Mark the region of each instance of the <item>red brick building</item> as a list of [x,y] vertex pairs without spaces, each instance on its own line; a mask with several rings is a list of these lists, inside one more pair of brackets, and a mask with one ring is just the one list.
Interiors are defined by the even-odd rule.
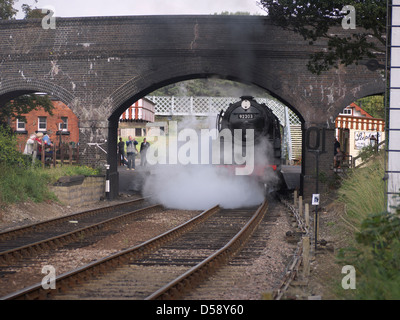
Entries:
[[62,102],[53,100],[52,102],[54,106],[53,115],[51,115],[42,109],[34,110],[27,114],[25,114],[26,122],[22,122],[18,120],[14,120],[12,123],[12,127],[18,135],[19,147],[22,153],[25,146],[26,141],[32,133],[44,132],[42,134],[48,134],[52,142],[57,145],[61,142],[66,143],[72,142],[77,143],[79,142],[79,136],[78,117]]

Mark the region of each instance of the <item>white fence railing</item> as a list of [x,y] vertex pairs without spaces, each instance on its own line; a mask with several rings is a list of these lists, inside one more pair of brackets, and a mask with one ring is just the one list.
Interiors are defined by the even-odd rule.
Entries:
[[[239,101],[240,98],[236,97],[198,97],[152,96],[147,96],[145,97],[155,104],[155,115],[164,116],[186,116],[190,115],[199,116],[210,116],[219,114],[221,110],[226,110],[230,104]],[[290,160],[296,158],[298,154],[301,154],[301,149],[297,150],[301,144],[301,137],[298,142],[298,136],[292,136],[291,131],[291,127],[297,127],[301,126],[301,122],[297,115],[290,109],[278,100],[271,97],[256,97],[255,100],[259,103],[263,103],[267,105],[278,118],[284,129],[283,151],[285,156]]]

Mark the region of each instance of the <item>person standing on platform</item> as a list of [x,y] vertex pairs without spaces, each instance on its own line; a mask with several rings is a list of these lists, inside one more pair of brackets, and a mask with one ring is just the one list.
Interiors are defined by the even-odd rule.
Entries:
[[118,145],[119,164],[121,166],[125,165],[124,164],[125,150],[125,144],[122,139],[122,137],[120,137]]
[[150,146],[150,143],[146,141],[148,140],[145,137],[142,143],[141,142],[140,150],[141,162],[141,166],[146,166],[147,162],[146,156],[147,150]]
[[128,170],[135,170],[135,159],[136,155],[138,152],[136,148],[136,145],[139,143],[131,136],[129,136],[128,139],[130,139],[126,142],[127,150],[126,148],[127,154],[128,166]]

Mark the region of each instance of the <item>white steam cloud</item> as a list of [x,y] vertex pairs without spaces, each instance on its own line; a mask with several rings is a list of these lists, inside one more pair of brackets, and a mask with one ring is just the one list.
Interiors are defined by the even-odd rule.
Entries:
[[236,176],[230,172],[226,168],[207,165],[166,165],[158,167],[146,181],[144,186],[143,195],[150,195],[163,205],[169,208],[192,210],[204,210],[219,205],[224,208],[236,208],[256,205],[262,203],[264,196],[263,188],[253,179],[248,176]]
[[[227,209],[254,206],[262,203],[264,199],[264,186],[257,181],[254,176],[248,175],[235,175],[235,170],[230,170],[223,166],[212,164],[188,164],[177,161],[172,164],[160,164],[151,166],[151,173],[146,179],[142,191],[144,196],[150,195],[159,203],[169,208],[188,210],[204,210],[216,205],[220,206]],[[255,171],[259,165],[265,165],[269,162],[265,156],[271,148],[270,143],[266,141],[260,144],[262,147],[257,149],[255,155]],[[183,129],[188,128],[195,128],[199,131],[200,124],[195,118],[191,118],[179,123],[179,127]],[[178,153],[180,147],[197,151],[199,145],[196,140],[196,148],[188,147],[191,141],[185,141],[177,148]],[[267,179],[267,184],[272,185],[276,183],[277,179],[276,174],[271,174]],[[213,120],[207,120],[206,122],[216,124]]]

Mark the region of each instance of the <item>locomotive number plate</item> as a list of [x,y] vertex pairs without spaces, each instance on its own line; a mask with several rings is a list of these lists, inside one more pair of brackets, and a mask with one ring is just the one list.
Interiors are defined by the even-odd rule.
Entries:
[[239,115],[238,113],[238,118],[241,119],[254,119],[254,114],[248,113],[240,113]]

